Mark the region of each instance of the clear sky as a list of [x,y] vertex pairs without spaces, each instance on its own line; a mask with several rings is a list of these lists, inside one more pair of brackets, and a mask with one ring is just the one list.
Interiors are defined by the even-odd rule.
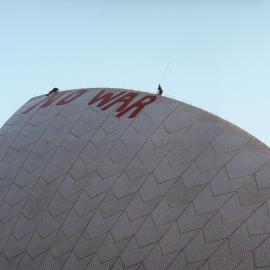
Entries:
[[187,102],[216,114],[236,124],[270,146],[270,0],[263,0],[151,0],[109,0],[105,1],[77,0],[28,0],[8,1],[0,0],[0,104],[1,108],[0,126],[24,103],[33,96],[45,93],[52,88],[68,89],[84,87],[112,87],[127,88],[155,92],[158,84],[169,61],[170,65],[162,85],[166,96]]

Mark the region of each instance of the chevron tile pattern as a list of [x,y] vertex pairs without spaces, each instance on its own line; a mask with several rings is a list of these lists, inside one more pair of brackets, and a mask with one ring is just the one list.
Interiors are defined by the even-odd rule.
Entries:
[[248,134],[231,124],[202,110],[168,98],[130,90],[116,89],[95,89],[68,90],[45,100],[43,96],[33,98],[15,113],[0,130],[0,269],[18,269],[22,270],[39,269],[144,270],[239,269],[270,269],[270,149]]

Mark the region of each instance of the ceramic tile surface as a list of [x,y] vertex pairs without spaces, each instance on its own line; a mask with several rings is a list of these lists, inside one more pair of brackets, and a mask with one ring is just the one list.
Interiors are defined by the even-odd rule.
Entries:
[[19,109],[0,130],[0,269],[121,269],[154,269],[270,269],[270,149],[251,136],[235,126],[209,113],[178,101],[148,93],[124,89],[95,88],[64,91],[48,96],[35,97]]

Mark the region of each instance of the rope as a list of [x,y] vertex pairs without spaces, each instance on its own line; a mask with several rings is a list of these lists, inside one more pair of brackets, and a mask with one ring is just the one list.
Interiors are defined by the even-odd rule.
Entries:
[[163,81],[165,77],[167,72],[170,65],[170,63],[169,61],[164,71],[163,76],[162,76],[160,81],[159,83],[160,85]]

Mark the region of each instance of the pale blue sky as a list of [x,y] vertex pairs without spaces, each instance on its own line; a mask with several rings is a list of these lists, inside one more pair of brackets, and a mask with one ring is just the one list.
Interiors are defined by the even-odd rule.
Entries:
[[39,1],[35,0],[13,1],[0,0],[0,77],[1,105],[0,126],[4,123],[13,112],[33,96],[45,93],[53,87],[64,89],[87,87],[121,87],[154,92],[168,62],[170,66],[163,84],[166,96],[187,102],[216,114],[236,124],[270,145],[270,34],[270,0],[254,0],[177,0],[104,1],[78,0],[53,0]]

